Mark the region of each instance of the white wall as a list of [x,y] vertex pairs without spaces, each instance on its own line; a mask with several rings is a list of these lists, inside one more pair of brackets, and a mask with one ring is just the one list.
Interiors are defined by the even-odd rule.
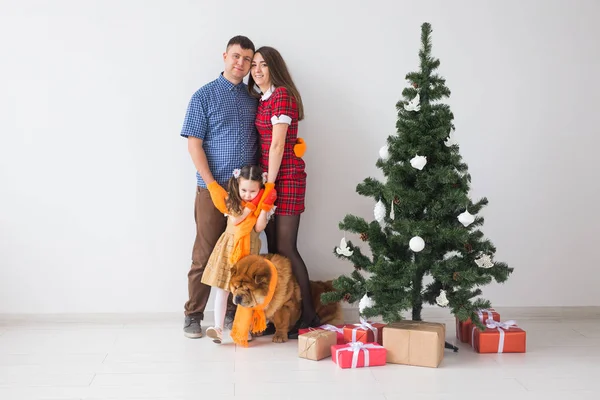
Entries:
[[600,185],[596,171],[600,98],[598,1],[574,1],[343,1],[228,1],[230,12],[221,1],[60,1],[0,1],[0,313],[109,312],[180,312],[187,297],[187,276],[193,239],[194,170],[179,132],[190,94],[221,72],[224,46],[233,34],[246,34],[258,45],[273,45],[283,53],[304,98],[307,117],[299,129],[308,142],[308,210],[302,220],[299,247],[314,278],[330,278],[353,269],[330,254],[342,235],[337,224],[347,212],[371,218],[373,202],[354,193],[356,184],[369,175],[381,176],[375,166],[378,150],[388,134],[395,134],[395,104],[406,84],[404,74],[417,68],[421,22],[433,24],[433,52],[442,62],[440,71],[452,91],[450,102],[456,118],[456,135],[473,178],[472,197],[488,196],[484,232],[498,246],[497,257],[516,269],[508,283],[488,286],[483,293],[497,306],[600,305],[597,241],[600,231],[597,207]]

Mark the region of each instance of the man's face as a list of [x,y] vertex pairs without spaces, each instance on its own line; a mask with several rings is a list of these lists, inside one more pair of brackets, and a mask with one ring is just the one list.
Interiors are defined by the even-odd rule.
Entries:
[[242,49],[240,45],[236,44],[229,47],[229,49],[223,54],[225,66],[224,72],[225,78],[235,82],[241,82],[248,73],[252,62],[253,52],[251,49]]

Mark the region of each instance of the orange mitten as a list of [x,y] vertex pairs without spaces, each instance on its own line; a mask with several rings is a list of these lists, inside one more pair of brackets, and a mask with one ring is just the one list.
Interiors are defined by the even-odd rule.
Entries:
[[249,202],[242,201],[241,206],[242,204],[242,208],[247,208],[251,210],[251,211],[255,211],[257,208],[264,192],[264,189],[261,189],[253,200]]
[[297,138],[296,143],[294,146],[294,152],[296,156],[301,158],[304,154],[306,150],[306,144],[303,138]]
[[275,189],[274,189],[268,193],[264,198],[261,206],[261,210],[267,211],[267,212],[271,210],[277,198],[277,193]]
[[218,181],[214,181],[207,185],[207,190],[208,188],[213,203],[216,208],[224,214],[228,212],[225,202],[225,200],[228,196],[227,192],[216,182]]
[[255,214],[257,216],[259,215],[262,208],[262,204],[267,196],[270,192],[275,190],[274,188],[275,184],[268,181],[265,185],[264,191],[258,204]]

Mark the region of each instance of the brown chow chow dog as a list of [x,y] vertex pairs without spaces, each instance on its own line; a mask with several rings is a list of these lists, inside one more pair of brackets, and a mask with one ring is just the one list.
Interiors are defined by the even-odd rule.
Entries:
[[[233,295],[233,302],[237,305],[250,308],[263,303],[268,290],[271,277],[271,272],[265,258],[272,262],[278,272],[277,281],[273,297],[268,306],[264,308],[266,319],[272,321],[276,330],[272,342],[280,343],[288,341],[288,333],[294,326],[300,317],[302,304],[300,288],[292,272],[291,263],[286,257],[275,254],[267,254],[265,255],[250,255],[243,258],[232,267],[230,283],[230,290]],[[321,304],[320,297],[322,293],[334,291],[331,281],[324,282],[320,281],[310,281],[314,306],[322,324],[338,325],[343,323],[342,309],[339,303],[333,303],[325,305]]]

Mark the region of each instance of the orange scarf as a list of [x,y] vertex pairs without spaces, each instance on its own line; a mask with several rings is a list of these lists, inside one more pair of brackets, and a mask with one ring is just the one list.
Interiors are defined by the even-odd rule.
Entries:
[[232,329],[230,335],[235,343],[248,348],[248,334],[250,331],[254,333],[263,332],[266,328],[266,317],[263,309],[268,306],[273,297],[277,283],[278,277],[277,270],[271,261],[265,259],[265,261],[269,266],[271,273],[271,278],[267,294],[263,303],[251,308],[242,307],[238,305],[235,316]]
[[233,265],[245,256],[250,255],[251,245],[250,235],[257,221],[257,217],[251,212],[242,222],[235,226],[234,239],[234,243],[232,251],[230,255],[229,262]]

